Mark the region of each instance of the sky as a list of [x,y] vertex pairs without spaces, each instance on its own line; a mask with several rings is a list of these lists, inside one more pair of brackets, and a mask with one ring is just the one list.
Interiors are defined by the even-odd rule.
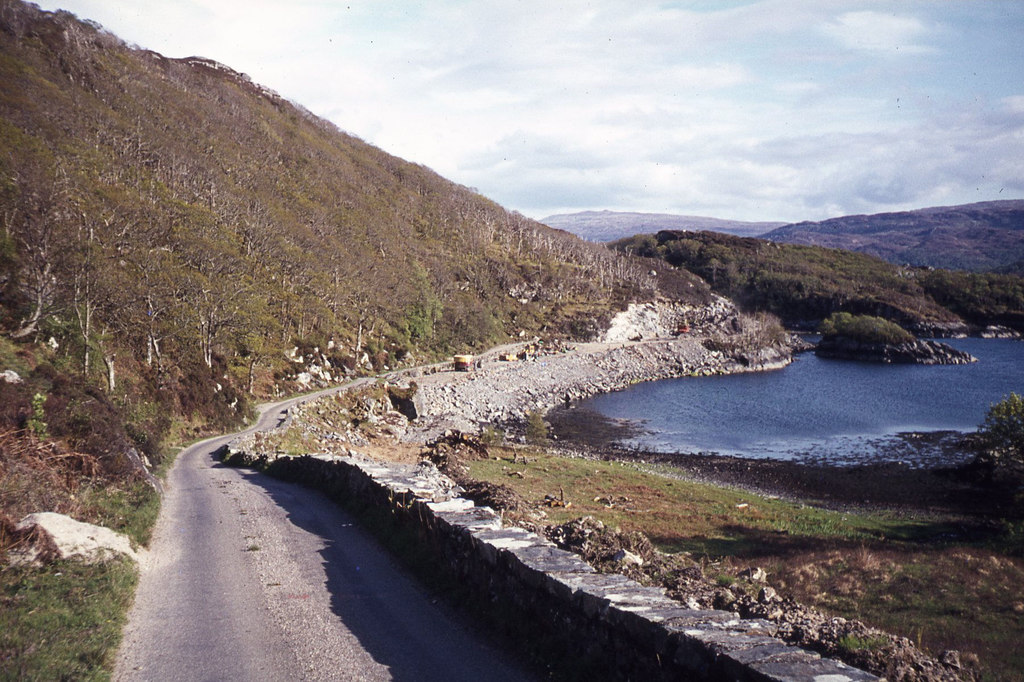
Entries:
[[173,57],[201,56],[219,61],[387,152],[425,166],[531,218],[589,210],[671,213],[739,220],[784,222],[1024,197],[1024,2],[1017,0],[799,0],[654,2],[639,0],[43,0],[42,9],[63,9],[97,22],[126,42]]

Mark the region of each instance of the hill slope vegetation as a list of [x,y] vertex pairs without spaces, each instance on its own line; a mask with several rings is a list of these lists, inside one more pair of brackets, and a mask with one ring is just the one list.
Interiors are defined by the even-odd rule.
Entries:
[[[49,436],[87,432],[98,423],[129,426],[104,442],[136,444],[153,457],[175,421],[196,432],[238,423],[247,415],[252,396],[270,396],[353,374],[375,372],[533,335],[589,337],[617,305],[655,295],[658,285],[700,301],[709,288],[687,272],[650,276],[651,266],[522,217],[425,168],[388,155],[222,65],[200,57],[173,59],[132,46],[67,12],[48,12],[16,0],[0,0],[0,332],[9,342],[0,371],[16,368],[20,383],[0,382],[5,400],[1,428],[25,428],[34,415],[52,426]],[[61,429],[55,415],[71,406],[78,420]],[[79,451],[90,446],[84,437],[67,443]]]
[[[616,304],[655,293],[648,267],[529,220],[421,166],[398,159],[342,131],[221,64],[200,58],[172,59],[128,46],[96,25],[13,0],[1,0],[0,17],[0,203],[4,228],[0,232],[0,330],[12,340],[49,342],[47,362],[131,406],[159,404],[158,413],[182,415],[200,423],[237,421],[245,412],[248,394],[269,395],[295,388],[295,376],[315,363],[323,376],[377,370],[498,343],[523,333],[586,337]],[[698,299],[708,288],[680,286]]]
[[883,317],[923,335],[967,332],[967,325],[978,327],[1001,325],[1024,331],[1024,278],[1012,275],[897,266],[873,256],[839,249],[779,243],[753,238],[742,238],[708,232],[661,231],[656,235],[643,235],[613,243],[615,248],[648,257],[659,257],[674,266],[688,269],[706,279],[714,290],[737,301],[747,309],[771,312],[793,327],[815,328],[817,323],[836,312]]

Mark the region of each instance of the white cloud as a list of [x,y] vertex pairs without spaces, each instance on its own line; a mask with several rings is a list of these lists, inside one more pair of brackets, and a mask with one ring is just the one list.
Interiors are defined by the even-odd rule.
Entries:
[[1008,111],[1016,114],[1020,114],[1024,113],[1024,95],[1016,95],[1007,97],[1001,99],[1001,101]]
[[902,16],[874,11],[855,11],[844,13],[824,27],[825,33],[832,37],[845,47],[854,49],[890,53],[918,54],[933,51],[932,47],[920,41],[930,35],[930,30],[916,17]]
[[43,0],[44,7],[65,6],[84,18],[95,18],[125,39],[173,56],[203,55],[224,62],[390,153],[421,163],[535,218],[559,211],[605,208],[707,214],[725,218],[794,220],[995,197],[1024,196],[1021,177],[1023,96],[1011,65],[1024,63],[1024,14],[1016,0],[999,0],[969,5],[931,0],[896,5],[878,0],[760,0],[727,6],[616,0],[572,0],[563,3],[459,0],[413,3],[402,0],[255,0],[179,0],[148,4],[130,0]]

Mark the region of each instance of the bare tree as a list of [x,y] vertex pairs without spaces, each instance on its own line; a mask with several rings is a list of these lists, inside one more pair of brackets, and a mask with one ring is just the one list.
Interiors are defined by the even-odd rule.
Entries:
[[21,178],[14,179],[23,191],[19,209],[11,215],[12,232],[19,255],[20,267],[16,282],[17,292],[28,304],[28,311],[15,330],[9,333],[10,338],[23,338],[36,333],[40,324],[57,309],[58,297],[58,259],[61,253],[63,230],[62,224],[66,219],[66,175],[59,168],[54,181],[40,183]]

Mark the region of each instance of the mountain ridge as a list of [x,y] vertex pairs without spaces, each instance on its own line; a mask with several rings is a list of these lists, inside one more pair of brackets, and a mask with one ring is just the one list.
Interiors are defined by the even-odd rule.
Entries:
[[590,241],[610,242],[642,234],[654,234],[661,231],[708,231],[742,237],[756,237],[778,242],[837,248],[874,255],[894,264],[1022,274],[1024,270],[1024,200],[1010,199],[949,206],[926,207],[915,210],[841,216],[819,221],[802,221],[797,223],[732,221],[709,217],[635,212],[589,211],[548,216],[539,220],[544,224],[573,233]]
[[976,271],[998,270],[1012,266],[1024,257],[1024,200],[1001,200],[951,206],[929,207],[915,210],[839,217],[821,221],[808,221],[782,226],[760,236],[765,239],[778,242],[838,248],[870,254],[894,263]]
[[570,232],[590,241],[608,242],[642,233],[664,230],[707,230],[742,236],[757,236],[777,227],[784,226],[785,222],[753,222],[737,221],[708,217],[657,213],[602,211],[586,211],[567,214],[555,214],[539,220],[543,224]]

